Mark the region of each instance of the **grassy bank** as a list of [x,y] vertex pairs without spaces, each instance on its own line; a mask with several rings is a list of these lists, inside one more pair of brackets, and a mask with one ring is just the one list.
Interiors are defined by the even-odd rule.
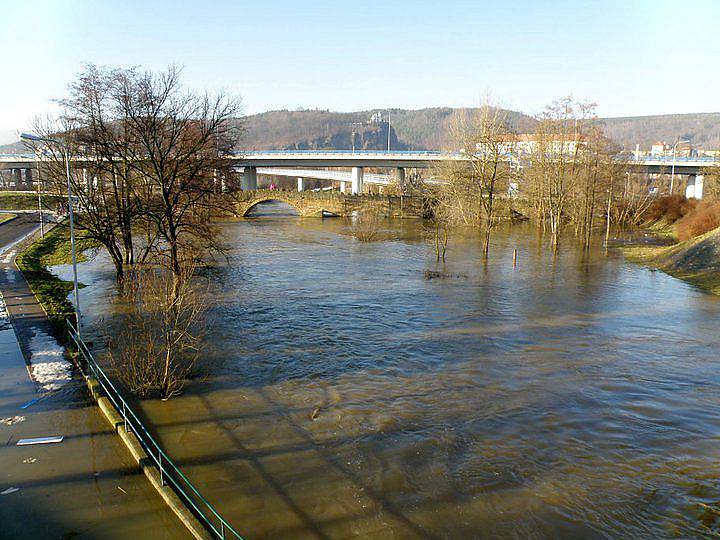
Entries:
[[[0,192],[0,210],[38,210],[38,199],[37,194],[33,193],[5,192]],[[43,210],[54,210],[59,203],[66,200],[62,197],[47,195],[42,195]]]
[[[67,298],[73,288],[72,282],[62,280],[47,270],[47,266],[71,263],[71,249],[68,228],[64,225],[58,225],[41,239],[34,242],[20,254],[16,258],[16,263],[28,282],[31,289],[45,310],[58,338],[62,340],[66,340],[65,320],[73,315],[74,311],[72,304]],[[78,255],[78,262],[85,260],[82,251],[97,246],[93,241],[85,239],[78,239],[77,243]]]
[[659,269],[673,276],[688,282],[716,295],[720,295],[720,229],[716,229],[698,237],[669,246],[657,246],[627,247],[623,251],[627,259],[654,268]]
[[0,214],[0,225],[17,217],[17,215],[16,214],[8,213],[2,213],[4,214]]

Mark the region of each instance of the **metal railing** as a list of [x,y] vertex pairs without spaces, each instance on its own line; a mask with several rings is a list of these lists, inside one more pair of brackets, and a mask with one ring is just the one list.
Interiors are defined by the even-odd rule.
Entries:
[[137,439],[159,471],[161,484],[170,486],[183,502],[214,536],[222,540],[233,539],[244,540],[242,536],[230,525],[198,490],[158,443],[135,412],[97,362],[87,346],[77,332],[71,321],[67,320],[68,331],[84,361],[85,376],[93,376],[98,382],[104,393],[123,419],[123,428],[128,432],[132,431]]

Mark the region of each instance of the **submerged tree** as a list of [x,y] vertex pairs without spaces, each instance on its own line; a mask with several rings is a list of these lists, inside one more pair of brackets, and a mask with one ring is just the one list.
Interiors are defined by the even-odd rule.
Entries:
[[115,100],[122,116],[127,119],[125,129],[130,143],[127,147],[128,160],[141,179],[139,192],[143,199],[144,218],[151,223],[160,240],[155,250],[159,260],[164,263],[174,276],[176,287],[180,287],[185,267],[197,264],[199,258],[209,250],[218,248],[217,231],[210,218],[218,208],[218,182],[233,176],[231,161],[225,158],[231,152],[240,135],[238,123],[232,120],[240,113],[240,101],[224,95],[197,94],[186,92],[180,85],[180,71],[172,67],[162,74],[142,73],[131,70],[123,72],[115,89]]
[[515,151],[516,134],[511,126],[506,111],[485,104],[480,108],[457,118],[450,130],[450,137],[456,149],[460,147],[462,154],[458,159],[442,162],[433,173],[439,182],[430,191],[436,220],[445,224],[458,223],[480,227],[484,230],[483,254],[488,255],[492,230],[498,224],[498,199],[507,193],[513,173],[508,157]]
[[70,184],[76,200],[76,225],[86,235],[103,245],[114,263],[120,287],[119,302],[125,307],[119,334],[110,340],[109,352],[119,377],[140,397],[158,395],[166,399],[180,390],[200,351],[203,305],[194,285],[193,271],[211,250],[221,249],[211,217],[218,210],[225,211],[221,183],[232,179],[232,162],[227,157],[240,137],[239,100],[222,94],[213,95],[188,92],[181,86],[179,70],[173,67],[160,74],[129,69],[108,69],[89,66],[70,86],[68,97],[60,101],[62,113],[55,122],[38,122],[36,128],[43,141],[33,145],[36,152],[41,155],[44,181],[56,194],[66,193],[66,156],[70,163]]

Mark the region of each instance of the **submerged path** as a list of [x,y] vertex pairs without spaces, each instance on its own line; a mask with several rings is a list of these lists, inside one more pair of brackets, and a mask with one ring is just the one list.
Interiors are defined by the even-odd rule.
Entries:
[[[0,538],[188,538],[189,534],[150,486],[88,396],[82,378],[62,356],[62,350],[52,337],[49,322],[21,273],[14,265],[14,251],[10,248],[0,255],[0,422]],[[35,230],[38,215],[22,215],[0,227],[0,246],[7,246]],[[62,435],[62,443],[33,446],[16,446],[18,439]]]

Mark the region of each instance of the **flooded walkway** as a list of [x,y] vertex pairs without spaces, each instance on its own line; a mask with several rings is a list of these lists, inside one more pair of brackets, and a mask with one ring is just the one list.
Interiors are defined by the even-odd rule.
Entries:
[[[89,398],[82,379],[62,357],[61,350],[52,337],[48,321],[22,275],[12,264],[12,254],[5,252],[0,257],[0,441],[0,538],[27,539],[47,538],[162,539],[188,538],[189,534],[148,483]],[[34,229],[36,216],[21,216],[12,222],[0,226],[0,240],[7,244]],[[34,446],[16,446],[18,439],[62,435],[62,443]]]

